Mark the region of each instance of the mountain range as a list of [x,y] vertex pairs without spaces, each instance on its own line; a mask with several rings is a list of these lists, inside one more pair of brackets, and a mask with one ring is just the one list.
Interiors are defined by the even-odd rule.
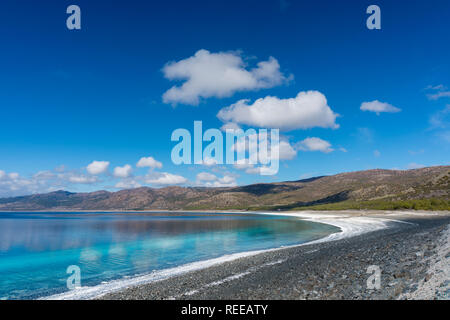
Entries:
[[182,187],[174,186],[162,188],[142,187],[114,192],[100,191],[85,193],[77,193],[62,191],[0,199],[0,211],[66,211],[89,210],[95,211],[124,210],[267,210],[336,209],[433,209],[450,210],[450,166],[436,166],[418,169],[404,170],[390,170],[378,169],[344,173],[327,176],[321,176],[302,180],[271,183],[262,183],[243,186],[220,188],[192,187]]

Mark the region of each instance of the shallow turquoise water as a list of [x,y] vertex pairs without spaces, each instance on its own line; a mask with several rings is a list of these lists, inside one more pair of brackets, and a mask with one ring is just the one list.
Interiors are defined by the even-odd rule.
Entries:
[[305,221],[289,217],[247,214],[176,213],[0,213],[0,299],[30,299],[68,291],[66,282],[69,276],[66,272],[68,266],[75,265],[81,269],[81,286],[97,285],[104,282],[182,265],[191,262],[210,259],[233,253],[271,248],[307,242],[324,237],[340,230],[333,226]]

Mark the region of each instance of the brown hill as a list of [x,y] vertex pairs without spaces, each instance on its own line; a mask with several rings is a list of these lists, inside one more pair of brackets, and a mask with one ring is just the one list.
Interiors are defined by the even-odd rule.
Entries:
[[450,166],[437,166],[411,170],[384,170],[380,169],[345,173],[329,176],[317,177],[303,180],[225,188],[175,187],[168,187],[159,189],[144,187],[115,192],[101,191],[89,193],[74,193],[63,191],[19,197],[0,199],[0,210],[10,211],[59,210],[129,210],[226,209],[242,209],[246,210],[265,209],[276,209],[280,210],[309,208],[316,209],[336,209],[359,208],[387,209],[405,208],[428,209],[448,209],[450,205]]

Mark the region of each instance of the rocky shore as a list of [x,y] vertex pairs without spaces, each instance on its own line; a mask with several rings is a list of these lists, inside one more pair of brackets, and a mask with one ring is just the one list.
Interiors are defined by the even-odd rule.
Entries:
[[[450,288],[448,274],[450,258],[449,248],[450,234],[450,217],[449,213],[433,214],[424,213],[389,216],[377,216],[389,219],[388,228],[334,241],[311,244],[267,252],[225,263],[202,270],[192,272],[160,281],[129,288],[102,296],[101,299],[449,299]],[[373,282],[374,268],[380,270],[380,288],[368,288],[368,280]]]

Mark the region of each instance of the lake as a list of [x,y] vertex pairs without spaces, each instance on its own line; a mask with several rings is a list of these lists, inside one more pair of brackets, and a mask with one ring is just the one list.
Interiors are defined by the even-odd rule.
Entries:
[[123,279],[181,266],[194,262],[217,258],[226,255],[249,251],[268,249],[304,243],[324,237],[332,233],[339,232],[339,228],[330,225],[302,220],[294,217],[267,215],[232,213],[168,213],[164,212],[140,213],[93,213],[86,212],[74,213],[42,212],[36,213],[18,212],[16,213],[0,213],[0,299],[34,299],[68,291],[67,280],[71,275],[67,271],[68,266],[76,266],[80,271],[81,286],[99,286],[114,280]]

